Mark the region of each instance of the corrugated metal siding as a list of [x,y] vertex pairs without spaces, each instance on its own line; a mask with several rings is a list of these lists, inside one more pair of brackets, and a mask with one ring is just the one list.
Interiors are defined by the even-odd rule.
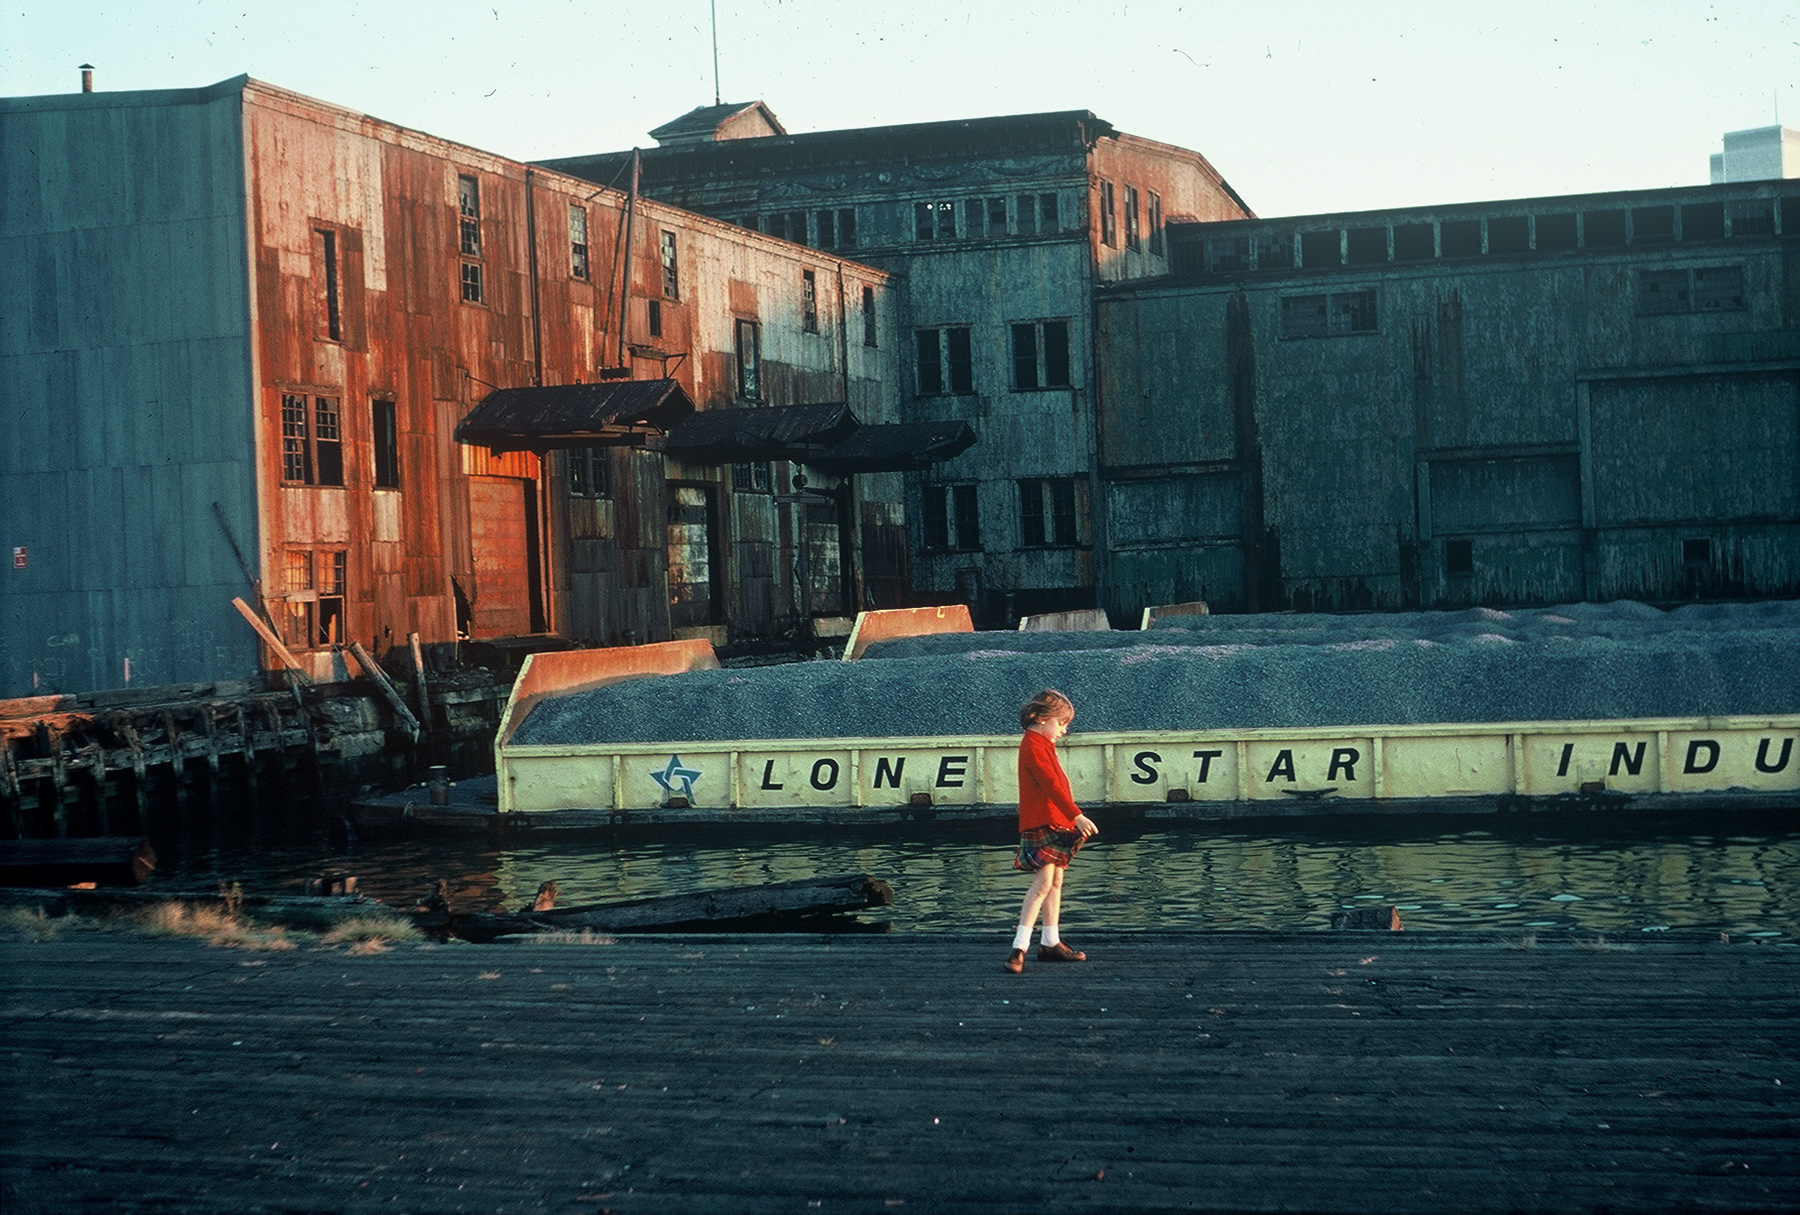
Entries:
[[[217,502],[251,561],[257,541],[252,436],[239,94],[234,87],[138,96],[125,105],[102,94],[0,101],[0,296],[21,306],[0,308],[0,410],[9,432],[0,452],[0,542],[9,561],[0,582],[0,697],[106,688],[132,683],[168,683],[246,677],[258,668],[258,644],[229,601],[250,592],[211,505]],[[26,566],[12,569],[13,549],[24,548]]]

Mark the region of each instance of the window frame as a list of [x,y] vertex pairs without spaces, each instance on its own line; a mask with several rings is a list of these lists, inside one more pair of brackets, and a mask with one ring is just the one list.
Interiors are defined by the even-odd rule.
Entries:
[[1100,204],[1101,245],[1108,247],[1117,247],[1117,221],[1115,209],[1115,185],[1110,179],[1102,179],[1100,183]]
[[820,333],[816,270],[804,268],[801,273],[801,312],[802,332],[816,335]]
[[659,244],[659,256],[662,272],[662,295],[664,299],[675,301],[680,300],[679,261],[677,234],[672,230],[660,229]]
[[313,549],[296,547],[285,549],[284,587],[281,599],[285,607],[282,617],[289,647],[299,650],[320,650],[343,644],[347,636],[347,551],[334,549]]
[[281,424],[281,484],[288,487],[343,488],[345,484],[344,431],[340,396],[327,396],[323,390],[280,388],[278,392]]
[[371,441],[373,465],[373,488],[383,490],[399,490],[403,488],[400,455],[398,404],[393,397],[371,397]]
[[317,252],[322,280],[322,294],[319,300],[323,310],[319,318],[324,331],[314,333],[317,339],[343,344],[344,338],[341,280],[342,263],[337,228],[315,224],[313,228],[314,246]]
[[1124,187],[1124,245],[1127,250],[1138,251],[1141,247],[1139,211],[1139,193],[1137,187],[1127,183]]
[[572,202],[569,206],[569,228],[571,277],[585,281],[590,279],[590,268],[588,234],[588,219],[586,207]]
[[[947,325],[924,327],[915,330],[918,359],[915,396],[965,396],[974,394],[972,326]],[[927,389],[925,372],[928,362],[936,367],[937,385]],[[929,361],[926,356],[926,338],[927,334],[936,336],[932,346],[934,354]]]
[[[1012,380],[1011,391],[1018,392],[1059,391],[1074,388],[1073,352],[1070,343],[1071,326],[1068,318],[1052,318],[1011,322],[1008,327],[1011,350]],[[1028,348],[1020,343],[1023,336],[1029,338]],[[1024,373],[1029,368],[1030,382],[1026,383]]]
[[925,550],[946,553],[983,552],[980,534],[979,483],[972,481],[936,482],[923,483],[922,539]]
[[1146,190],[1148,251],[1152,256],[1166,256],[1166,248],[1162,209],[1162,201],[1159,193],[1154,190]]
[[878,348],[878,330],[875,287],[863,284],[861,291],[862,309],[863,345],[868,348]]
[[1081,547],[1081,534],[1077,477],[1022,478],[1017,480],[1020,508],[1020,548],[1025,549],[1067,549]]
[[734,344],[736,363],[736,384],[739,400],[760,401],[764,399],[762,393],[760,347],[760,321],[748,318],[736,318],[734,322]]
[[613,495],[609,449],[600,445],[565,449],[565,472],[566,490],[569,497],[587,500],[609,500]]

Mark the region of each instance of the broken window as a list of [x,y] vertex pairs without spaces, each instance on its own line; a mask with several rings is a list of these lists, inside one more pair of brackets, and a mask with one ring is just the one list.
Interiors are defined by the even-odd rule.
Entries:
[[801,304],[803,333],[819,333],[819,325],[815,271],[809,269],[802,272],[802,295]]
[[768,461],[736,462],[732,466],[733,491],[739,493],[771,493],[773,484],[772,469],[772,462]]
[[1147,217],[1149,250],[1152,254],[1160,256],[1165,253],[1165,245],[1161,197],[1156,191],[1149,191],[1147,195]]
[[837,239],[839,248],[854,248],[857,244],[856,210],[852,208],[839,208],[837,212]]
[[283,393],[281,397],[283,458],[283,480],[288,483],[342,486],[343,480],[342,433],[337,399],[323,396],[310,397],[304,393]]
[[788,231],[787,216],[785,212],[770,213],[766,218],[762,230],[770,235],[784,240],[788,239]]
[[288,550],[285,555],[285,595],[288,641],[294,648],[309,649],[341,644],[344,639],[344,615],[346,554],[341,551]]
[[1037,199],[1036,194],[1020,194],[1015,200],[1017,220],[1015,230],[1019,235],[1035,235],[1038,230]]
[[955,207],[952,201],[929,201],[915,203],[916,239],[920,241],[955,239]]
[[878,343],[875,291],[872,286],[864,286],[861,293],[862,307],[863,340],[864,346],[875,347]]
[[736,321],[735,328],[738,396],[745,400],[760,400],[760,327],[758,322],[740,319]]
[[921,329],[917,332],[918,352],[918,395],[965,394],[973,392],[971,330],[967,327]]
[[1055,233],[1061,229],[1058,195],[1052,192],[1038,195],[1039,229],[1041,233]]
[[1436,236],[1434,225],[1425,223],[1399,224],[1395,225],[1392,232],[1393,250],[1393,261],[1398,262],[1429,260],[1436,256],[1435,244]]
[[829,250],[836,248],[837,242],[835,211],[831,209],[820,209],[815,212],[814,220],[817,233],[816,247]]
[[566,452],[569,494],[573,497],[588,498],[607,498],[611,496],[609,459],[607,449],[598,447],[571,448]]
[[1516,254],[1528,252],[1530,247],[1529,215],[1491,217],[1488,221],[1487,251],[1490,255],[1503,254]]
[[376,488],[397,489],[401,488],[396,401],[377,398],[371,402],[372,436],[374,452],[374,484]]
[[[964,199],[964,233],[970,238],[977,238],[985,234],[986,200],[979,198]],[[1004,233],[1004,226],[999,232]]]
[[569,234],[571,250],[571,273],[574,278],[585,279],[589,277],[588,239],[587,230],[587,214],[584,208],[578,205],[571,204],[569,210]]
[[342,341],[342,332],[340,306],[337,233],[331,229],[314,229],[314,252],[320,275],[319,310],[319,336],[334,341]]
[[1691,297],[1694,312],[1741,310],[1747,306],[1744,291],[1744,267],[1739,265],[1693,267]]
[[1007,201],[1003,196],[986,199],[987,221],[987,229],[990,235],[1001,236],[1007,234]]
[[1467,539],[1446,539],[1444,543],[1444,571],[1447,576],[1458,577],[1466,577],[1473,573],[1472,541]]
[[1293,268],[1294,263],[1293,244],[1291,234],[1283,231],[1257,233],[1253,240],[1257,270],[1266,270]]
[[1322,231],[1306,232],[1301,234],[1301,265],[1309,267],[1342,265],[1341,234],[1337,229]]
[[1632,243],[1665,243],[1674,241],[1674,227],[1675,213],[1673,205],[1632,208]]
[[1047,479],[1022,479],[1018,483],[1020,497],[1021,547],[1068,547],[1076,545],[1078,536],[1075,483],[1075,478],[1051,478]]
[[1236,273],[1249,269],[1250,238],[1242,236],[1217,238],[1208,241],[1209,269],[1214,273]]
[[481,252],[479,189],[477,179],[472,176],[458,176],[458,202],[460,225],[460,252],[465,255],[480,256]]
[[1016,391],[1023,391],[1071,386],[1068,325],[1067,320],[1048,320],[1038,322],[1016,323],[1011,326],[1014,370],[1013,386]]
[[957,551],[973,551],[981,549],[976,485],[971,483],[958,484],[927,484],[923,486],[924,541],[928,548]]
[[484,300],[483,277],[483,268],[481,263],[460,262],[460,285],[461,299],[465,302],[480,304]]
[[649,337],[661,337],[663,333],[663,323],[661,302],[654,299],[646,300],[647,325]]
[[680,299],[676,233],[663,229],[660,233],[660,256],[662,272],[662,293],[665,299],[676,300]]
[[1100,183],[1101,231],[1101,241],[1104,246],[1113,247],[1117,242],[1114,185],[1110,180],[1104,180]]
[[1350,264],[1362,264],[1385,263],[1388,259],[1388,235],[1386,227],[1351,228],[1346,232],[1347,260]]
[[1281,337],[1285,339],[1322,337],[1374,332],[1378,329],[1377,295],[1374,288],[1364,290],[1283,297],[1281,301]]
[[1558,213],[1536,216],[1535,223],[1536,249],[1541,252],[1573,249],[1577,247],[1577,218],[1575,213]]
[[1687,204],[1680,207],[1682,234],[1682,240],[1687,241],[1721,239],[1724,235],[1724,206],[1719,201],[1709,203]]
[[1482,251],[1481,221],[1477,219],[1443,221],[1440,225],[1440,241],[1441,255],[1447,258],[1479,255]]
[[1668,270],[1641,270],[1638,274],[1637,312],[1643,315],[1682,313],[1690,311],[1690,289],[1689,272],[1685,269]]
[[[1733,201],[1726,206],[1731,236],[1765,236],[1774,234],[1774,213],[1773,200],[1764,198]],[[1796,216],[1790,207],[1788,218],[1790,227],[1800,227],[1800,223],[1795,223]]]
[[1124,189],[1125,248],[1138,251],[1141,245],[1140,234],[1139,193],[1136,187],[1127,184]]
[[1626,242],[1626,212],[1622,210],[1586,211],[1582,216],[1584,245],[1589,248],[1623,246]]

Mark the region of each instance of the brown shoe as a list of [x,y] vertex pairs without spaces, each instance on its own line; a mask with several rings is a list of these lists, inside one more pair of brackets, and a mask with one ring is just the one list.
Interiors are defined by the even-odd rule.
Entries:
[[1010,973],[1017,974],[1022,972],[1025,959],[1025,951],[1020,949],[1013,949],[1009,954],[1004,964],[1005,969]]
[[1038,952],[1038,959],[1043,962],[1086,962],[1085,952],[1076,951],[1070,948],[1066,943],[1059,942],[1055,945],[1040,945]]

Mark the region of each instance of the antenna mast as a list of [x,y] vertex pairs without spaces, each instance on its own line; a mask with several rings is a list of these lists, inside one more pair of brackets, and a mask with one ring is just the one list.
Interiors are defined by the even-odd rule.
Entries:
[[715,80],[715,106],[721,104],[721,93],[719,81],[719,74],[717,20],[717,0],[711,0],[710,7],[711,12],[713,61]]

